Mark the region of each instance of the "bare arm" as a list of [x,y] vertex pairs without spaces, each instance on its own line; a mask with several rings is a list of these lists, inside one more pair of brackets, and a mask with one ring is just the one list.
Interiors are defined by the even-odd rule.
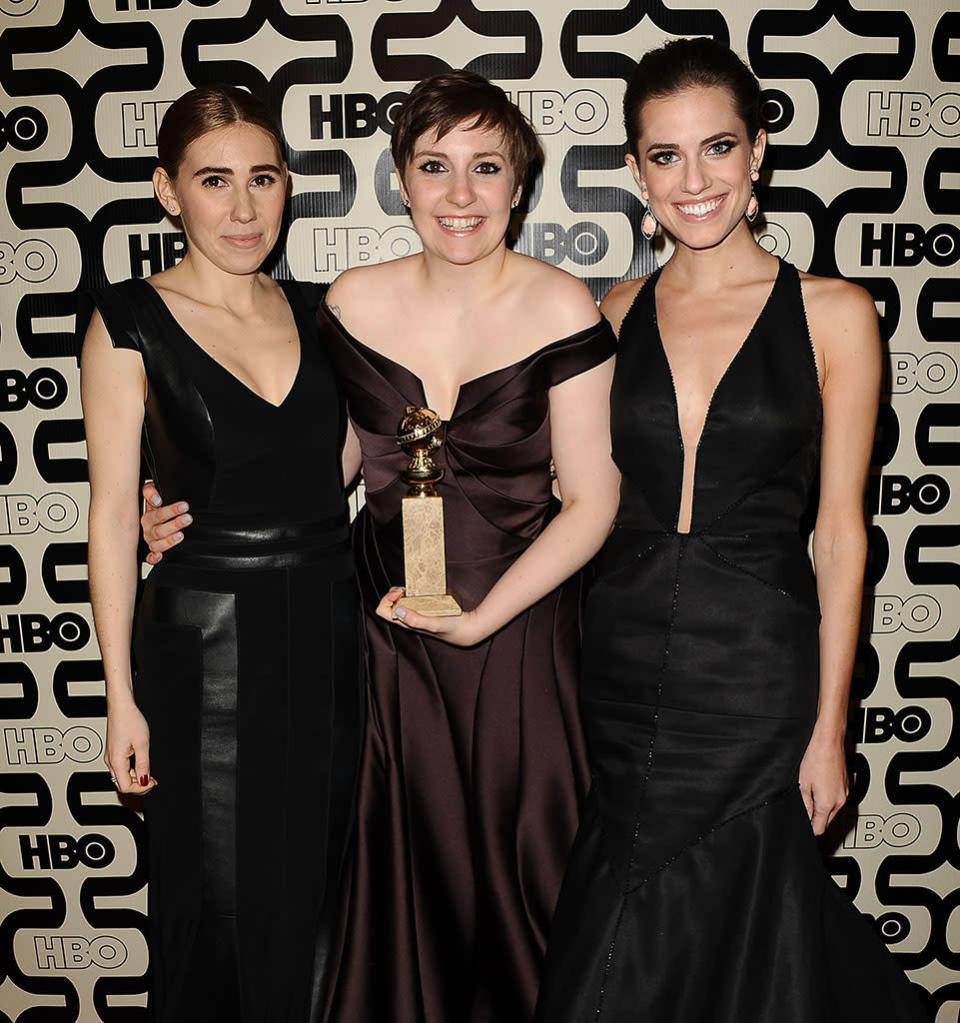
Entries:
[[815,833],[822,833],[846,798],[848,790],[843,749],[851,679],[861,615],[863,577],[867,546],[863,501],[876,420],[881,372],[881,348],[875,308],[869,294],[845,282],[816,282],[826,286],[822,297],[807,304],[811,333],[823,355],[823,425],[820,498],[813,540],[813,549],[821,614],[820,639],[820,689],[816,724],[800,770],[800,784]]
[[[100,315],[95,314],[87,333],[81,358],[81,393],[87,442],[90,484],[89,537],[88,553],[91,602],[105,672],[108,715],[105,761],[122,792],[146,792],[156,783],[149,778],[148,731],[133,699],[130,654],[131,633],[137,577],[139,446],[144,409],[145,375],[138,353],[113,349]],[[135,768],[131,770],[128,758],[135,756]]]
[[[457,645],[470,645],[486,638],[575,573],[595,554],[606,538],[614,520],[619,498],[619,477],[610,452],[609,396],[614,364],[612,357],[601,365],[552,387],[549,396],[553,458],[563,499],[561,511],[488,592],[477,608],[457,618],[430,618],[403,608],[403,626],[428,632]],[[399,591],[391,590],[377,610],[382,617],[392,620]]]
[[342,474],[345,487],[349,487],[361,471],[361,452],[360,443],[352,423],[348,419],[345,439],[341,457]]

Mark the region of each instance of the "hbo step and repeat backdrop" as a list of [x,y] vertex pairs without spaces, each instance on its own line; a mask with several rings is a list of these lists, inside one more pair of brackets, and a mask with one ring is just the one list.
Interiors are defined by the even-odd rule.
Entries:
[[157,125],[168,103],[194,84],[225,80],[258,90],[282,117],[295,181],[288,236],[277,274],[327,282],[347,266],[404,255],[418,244],[399,200],[387,145],[393,107],[417,79],[446,65],[471,67],[501,82],[542,134],[547,156],[515,245],[586,279],[598,297],[615,280],[647,271],[666,256],[640,239],[638,199],[625,167],[619,109],[624,79],[641,51],[676,35],[712,34],[729,40],[763,80],[772,144],[760,241],[804,269],[853,278],[871,290],[881,315],[890,362],[869,494],[872,550],[852,722],[854,801],[831,862],[832,871],[931,999],[938,1023],[957,1023],[960,994],[958,805],[960,576],[955,465],[960,454],[960,147],[960,17],[952,0],[0,0],[0,312],[0,899],[0,1020],[102,1021],[142,1019],[145,984],[143,832],[137,813],[119,804],[101,764],[104,694],[85,576],[86,470],[74,342],[75,289],[159,270],[180,258],[185,240],[161,215],[150,189]]

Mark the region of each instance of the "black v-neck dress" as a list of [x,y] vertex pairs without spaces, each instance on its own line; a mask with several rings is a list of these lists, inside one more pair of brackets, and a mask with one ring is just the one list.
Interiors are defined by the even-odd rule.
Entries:
[[344,421],[332,370],[317,341],[313,313],[320,296],[317,286],[282,285],[298,327],[301,357],[297,375],[286,398],[276,407],[243,384],[186,334],[151,284],[135,279],[101,290],[94,298],[115,347],[135,349],[143,359],[149,387],[143,432],[144,456],[162,496],[190,501],[194,522],[148,577],[137,611],[134,634],[135,698],[151,729],[150,764],[159,786],[143,799],[149,850],[150,1016],[164,1023],[223,1020],[257,1023],[303,1023],[323,997],[331,924],[351,819],[362,724],[356,591],[339,461]]
[[543,1023],[914,1023],[927,1019],[917,995],[869,926],[826,874],[798,788],[798,771],[818,710],[819,602],[801,525],[818,473],[822,415],[817,374],[797,270],[782,263],[767,304],[713,394],[697,451],[690,534],[677,532],[684,456],[675,390],[656,322],[656,273],[644,285],[622,325],[611,401],[613,454],[623,476],[616,527],[598,558],[597,576],[585,607],[581,706],[594,775],[551,931],[537,1017]]

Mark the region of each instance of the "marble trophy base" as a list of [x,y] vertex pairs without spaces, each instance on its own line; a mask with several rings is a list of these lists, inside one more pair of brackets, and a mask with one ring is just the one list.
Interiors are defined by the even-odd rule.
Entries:
[[435,496],[407,496],[401,501],[404,545],[405,595],[398,601],[398,606],[408,607],[424,615],[434,617],[462,615],[462,609],[454,598],[446,592],[445,552],[442,498]]

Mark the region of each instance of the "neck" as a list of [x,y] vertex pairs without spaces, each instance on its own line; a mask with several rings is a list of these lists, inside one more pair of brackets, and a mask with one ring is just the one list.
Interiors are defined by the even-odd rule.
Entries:
[[709,249],[692,249],[678,242],[673,254],[664,268],[676,286],[700,290],[705,292],[722,290],[733,284],[761,276],[768,270],[772,256],[756,242],[746,222],[742,220],[735,230],[719,244]]
[[469,264],[454,264],[427,252],[423,252],[420,268],[422,285],[428,294],[438,297],[444,302],[454,301],[462,308],[482,302],[500,287],[504,265],[508,257],[504,241],[493,252]]
[[259,270],[244,274],[235,274],[224,271],[196,252],[189,249],[181,262],[165,273],[165,283],[204,305],[218,307],[240,314],[250,310],[256,304],[257,296],[263,285]]

